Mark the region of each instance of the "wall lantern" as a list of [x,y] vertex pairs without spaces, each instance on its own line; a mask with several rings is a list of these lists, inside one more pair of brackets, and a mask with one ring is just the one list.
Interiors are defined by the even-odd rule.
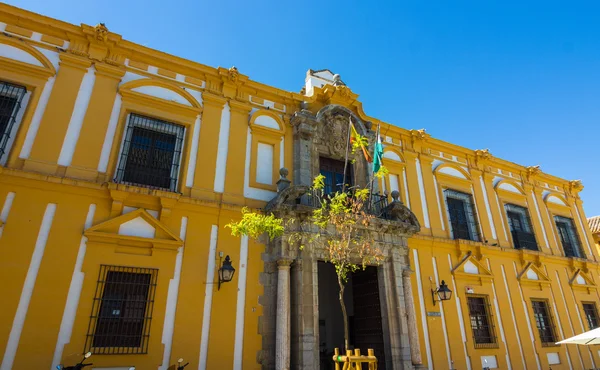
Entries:
[[[451,298],[452,292],[448,287],[445,282],[443,279],[438,289],[431,289],[432,296],[434,307],[437,301],[441,302],[442,301],[448,300]],[[436,298],[436,294],[438,298],[437,300]]]
[[235,268],[232,266],[231,261],[229,255],[227,255],[220,268],[218,271],[219,278],[218,285],[218,290],[220,290],[220,287],[221,283],[230,282],[232,279],[235,272]]

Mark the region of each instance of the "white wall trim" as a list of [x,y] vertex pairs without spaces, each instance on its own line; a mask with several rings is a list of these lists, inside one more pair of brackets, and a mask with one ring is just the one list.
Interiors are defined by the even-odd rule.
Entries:
[[249,184],[250,175],[251,151],[252,136],[250,128],[248,128],[247,131],[246,154],[245,159],[244,182],[244,197],[254,199],[265,201],[267,202],[274,198],[277,194],[276,192],[250,187]]
[[[498,327],[500,331],[502,341],[504,345],[505,349],[505,353],[508,370],[512,370],[512,365],[510,359],[507,343],[504,331],[503,323],[502,318],[502,314],[499,307],[498,302],[494,281],[491,281],[492,286],[493,298],[494,306],[496,311],[496,315],[498,322]],[[487,258],[487,262],[488,270],[492,271],[491,270],[491,266],[489,258]]]
[[500,200],[498,195],[495,191],[494,193],[495,197],[496,197],[498,210],[500,215],[502,228],[505,239],[509,242],[510,242],[510,238],[509,240],[504,220],[504,214],[502,209]]
[[480,176],[480,182],[482,189],[484,200],[488,218],[490,223],[492,235],[493,239],[498,239],[497,237],[496,230],[493,218],[491,212],[491,208],[489,202],[487,190],[484,182],[483,177]]
[[22,147],[20,153],[19,158],[24,159],[28,159],[30,155],[40,124],[42,118],[46,109],[55,81],[55,77],[50,77],[45,84],[41,94],[29,127]]
[[89,104],[95,82],[95,68],[93,64],[88,69],[81,82],[77,97],[74,104],[74,107],[62,145],[61,151],[57,163],[63,166],[70,166],[71,164],[75,149]]
[[118,122],[122,102],[122,98],[120,94],[117,94],[114,101],[109,122],[103,144],[98,166],[98,171],[103,173],[107,172],[107,168],[111,149],[113,144],[114,139]]
[[550,249],[550,247],[546,232],[541,214],[537,201],[535,194],[532,190],[531,192],[536,212],[538,216],[541,227],[546,247]]
[[525,360],[525,357],[521,343],[519,329],[516,320],[514,311],[513,302],[509,289],[505,272],[504,265],[500,265],[503,278],[505,288],[508,299],[508,303],[515,331],[518,347],[521,355],[521,359],[523,367],[523,370],[527,368]]
[[214,187],[214,192],[223,193],[225,181],[228,150],[228,145],[230,130],[230,110],[229,105],[227,102],[222,109],[220,124],[219,137],[217,153],[215,174]]
[[[526,303],[523,293],[522,288],[520,284],[518,284],[518,289],[520,297],[523,307],[526,318],[527,323],[527,327],[532,345],[534,347],[534,351],[535,359],[537,364],[538,370],[541,370],[541,366],[540,362],[539,355],[535,350],[535,341],[532,327],[533,323],[530,319],[530,317]],[[515,277],[518,277],[518,273],[516,264],[517,263],[513,262],[513,266],[515,275]]]
[[[84,279],[84,274],[82,271],[82,267],[87,247],[87,238],[82,235],[69,289],[61,322],[57,341],[54,353],[52,365],[53,370],[61,362],[64,346],[70,342],[72,332]],[[90,204],[85,222],[84,229],[85,230],[91,227],[93,223],[93,219],[96,208],[96,204]]]
[[[183,257],[184,250],[184,246],[178,248],[178,252],[176,256],[175,266],[173,278],[169,282],[164,322],[163,327],[162,343],[164,344],[163,360],[162,365],[157,369],[162,370],[167,370],[169,367],[169,363],[171,355],[173,337],[179,286],[180,281]],[[184,216],[182,219],[180,229],[180,237],[184,242],[186,238],[188,218]]]
[[[280,165],[280,169],[285,167],[284,162],[284,155],[285,151],[284,144],[284,137],[282,137],[280,143],[280,159],[279,157]],[[277,172],[277,176],[279,176],[279,172]],[[276,180],[277,182],[277,179]]]
[[197,160],[199,141],[199,137],[201,125],[201,115],[198,115],[194,124],[192,141],[191,146],[190,153],[190,157],[186,174],[186,181],[185,183],[186,187],[193,187],[194,179],[195,175],[195,171]]
[[[573,301],[576,307],[575,311],[580,324],[581,330],[583,332],[587,331],[584,325],[584,323],[581,316],[575,295],[573,289],[570,289],[572,295]],[[591,361],[594,366],[592,367],[594,368],[596,367],[591,352],[587,351],[589,352]],[[566,267],[565,270],[566,278],[569,279],[569,273]],[[581,357],[581,352],[579,352],[579,353]],[[565,280],[563,281],[567,281],[569,280]],[[589,351],[589,346],[588,349]]]
[[409,193],[408,191],[407,178],[406,171],[403,167],[402,176],[403,174],[403,179],[405,195],[407,206],[409,209],[411,208],[410,203]]
[[214,282],[216,259],[217,240],[218,232],[218,225],[212,225],[211,231],[206,282],[205,291],[205,296],[203,313],[201,339],[198,370],[206,370],[208,350],[211,315],[212,301],[214,286]]
[[428,369],[431,370],[433,369],[433,363],[431,350],[429,340],[428,326],[426,316],[426,309],[423,294],[423,289],[421,279],[420,267],[417,249],[413,249],[414,262],[415,272],[415,277],[417,282],[419,302],[420,306],[421,316],[421,320],[424,336],[424,341],[426,349],[426,354],[428,362]]
[[440,200],[439,193],[438,185],[436,176],[435,173],[433,177],[434,181],[434,192],[435,192],[438,209],[440,221],[442,229],[443,230],[445,230],[445,223],[443,217],[441,204]]
[[11,207],[15,197],[15,193],[13,192],[9,192],[6,197],[2,210],[0,214],[0,220],[1,220],[3,224],[0,228],[0,238],[1,238],[4,228],[6,224]]
[[39,231],[28,270],[23,286],[20,298],[11,329],[0,369],[3,370],[8,370],[12,369],[20,338],[25,321],[28,309],[37,277],[54,217],[56,209],[56,204],[50,202],[46,208]]
[[243,360],[243,347],[244,333],[245,311],[246,289],[248,254],[248,236],[242,236],[240,246],[240,256],[238,282],[238,288],[236,312],[236,318],[234,350],[233,369],[236,370],[242,370]]
[[[558,271],[554,271],[556,276],[559,289],[565,310],[567,312],[567,316],[572,335],[576,335],[577,333],[575,332],[570,312],[569,311],[568,305],[567,305],[565,296]],[[585,368],[583,362],[580,351],[576,351],[578,354],[579,361],[581,366],[581,370]],[[567,282],[569,279],[569,275],[566,269],[565,270],[567,277]]]
[[[550,289],[550,291],[552,298],[552,302],[554,311],[554,315],[557,321],[559,330],[560,332],[560,340],[566,339],[562,326],[562,325],[556,303],[556,298],[552,289]],[[569,353],[567,349],[566,354],[567,360],[569,364],[569,369],[572,369],[572,366]],[[547,268],[545,270],[547,275],[547,272],[548,274]],[[594,362],[592,358],[592,363]],[[531,271],[530,269],[528,272]],[[595,369],[595,364],[594,367]]]
[[[467,367],[467,370],[471,370],[471,361],[468,355],[467,347],[466,342],[467,341],[464,320],[460,300],[458,296],[458,291],[456,287],[455,277],[452,274],[452,281],[453,287],[455,294],[455,298],[454,298],[457,309],[459,326],[460,326],[461,336],[464,354]],[[453,266],[450,254],[448,254],[448,260],[450,269],[452,270]]]
[[427,202],[425,195],[424,183],[423,178],[422,172],[419,159],[416,157],[416,167],[418,178],[417,177],[421,201],[422,209],[424,217],[424,225],[426,228],[430,228],[430,223],[428,211]]
[[[450,350],[449,341],[448,335],[446,327],[445,315],[443,306],[440,302],[439,307],[441,315],[441,321],[443,334],[444,336],[446,353],[449,369],[453,369],[453,362]],[[439,286],[439,281],[437,268],[436,257],[432,257],[432,262],[435,281],[436,286]]]

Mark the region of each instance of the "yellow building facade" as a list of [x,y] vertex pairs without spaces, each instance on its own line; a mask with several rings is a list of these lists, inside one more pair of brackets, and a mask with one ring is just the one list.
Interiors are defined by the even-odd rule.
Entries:
[[[421,130],[407,130],[366,115],[356,94],[328,70],[308,71],[302,92],[288,92],[254,81],[234,68],[213,68],[132,43],[103,26],[72,25],[0,3],[0,292],[3,302],[0,308],[0,369],[39,369],[78,362],[80,354],[92,350],[94,369],[168,369],[182,356],[195,369],[327,369],[318,357],[327,355],[339,337],[325,313],[326,268],[315,255],[309,268],[305,260],[268,259],[269,249],[258,241],[233,237],[224,225],[239,218],[242,207],[261,209],[281,193],[281,183],[303,184],[310,173],[329,171],[335,178],[338,162],[328,160],[317,147],[310,158],[302,145],[313,129],[301,117],[354,120],[366,136],[380,126],[385,147],[384,164],[391,173],[376,185],[389,205],[402,203],[413,212],[419,231],[398,242],[389,242],[389,268],[374,268],[374,276],[354,276],[354,297],[361,295],[358,280],[376,286],[382,368],[477,369],[587,369],[600,367],[600,347],[554,346],[555,342],[598,326],[600,256],[582,207],[580,182],[553,177],[536,167],[524,167],[492,156],[488,150],[471,150],[438,140]],[[333,125],[321,138],[331,140],[321,150],[338,150],[340,134]],[[219,273],[228,255],[236,271],[231,281],[219,283]],[[444,281],[453,293],[450,300],[439,302],[432,293]],[[295,289],[310,287],[313,301],[294,301]],[[352,172],[358,184],[373,175],[358,163]],[[275,348],[286,349],[287,357],[275,359]],[[285,308],[286,321],[276,321],[279,310]],[[358,319],[359,298],[352,303]]]

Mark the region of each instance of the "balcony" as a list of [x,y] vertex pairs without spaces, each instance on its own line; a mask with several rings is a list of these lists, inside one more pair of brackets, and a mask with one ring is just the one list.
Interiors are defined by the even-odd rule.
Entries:
[[[373,193],[365,202],[363,206],[366,213],[382,219],[390,219],[387,210],[389,203],[387,194]],[[312,208],[320,208],[321,206],[319,202],[318,196],[314,195],[310,189],[304,194],[296,199],[296,204]],[[351,190],[347,192],[350,196],[352,192]],[[327,199],[327,195],[325,195],[324,199]]]
[[523,249],[535,251],[539,251],[537,244],[534,234],[522,231],[512,230],[511,233],[515,249]]

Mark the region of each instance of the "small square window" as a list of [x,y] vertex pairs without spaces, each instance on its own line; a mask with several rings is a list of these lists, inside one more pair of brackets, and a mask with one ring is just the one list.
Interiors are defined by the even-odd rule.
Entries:
[[182,126],[156,119],[142,116],[135,114],[130,114],[124,137],[120,159],[115,178],[116,182],[143,186],[172,191],[176,191],[178,179],[185,128]]

